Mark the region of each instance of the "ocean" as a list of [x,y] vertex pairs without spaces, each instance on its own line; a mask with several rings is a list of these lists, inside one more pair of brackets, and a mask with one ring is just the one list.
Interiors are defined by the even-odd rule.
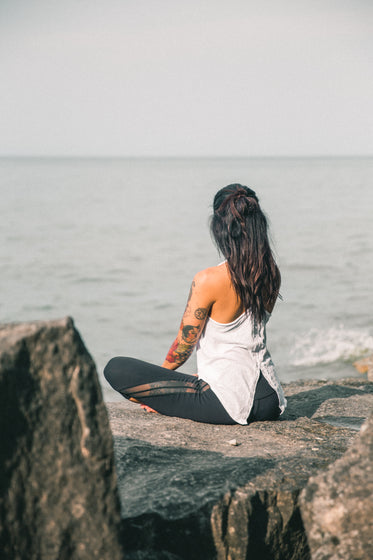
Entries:
[[[282,300],[277,303],[267,329],[268,346],[282,382],[310,378],[333,379],[357,374],[352,365],[354,360],[373,351],[373,218],[373,158],[342,158],[136,159],[2,158],[0,162],[1,217],[0,274],[0,303],[1,323],[53,318],[71,315],[97,365],[105,400],[116,400],[117,396],[103,379],[102,368],[113,355],[127,355],[158,363],[162,362],[177,331],[193,276],[199,270],[222,262],[210,237],[208,226],[213,196],[219,188],[233,182],[245,184],[255,190],[269,219],[274,250],[282,275]],[[193,356],[180,370],[190,373],[197,371]]]

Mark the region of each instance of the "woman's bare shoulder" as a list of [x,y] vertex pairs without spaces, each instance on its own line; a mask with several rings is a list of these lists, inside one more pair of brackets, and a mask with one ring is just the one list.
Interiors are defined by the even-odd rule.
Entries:
[[195,274],[193,282],[197,283],[202,286],[211,287],[221,285],[221,283],[229,277],[226,266],[225,267],[223,262],[222,265],[213,266],[205,269],[201,270]]

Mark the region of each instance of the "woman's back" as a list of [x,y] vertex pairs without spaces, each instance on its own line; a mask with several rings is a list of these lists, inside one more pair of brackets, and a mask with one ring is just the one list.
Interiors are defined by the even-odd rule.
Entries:
[[[237,293],[232,284],[231,277],[226,260],[224,262],[217,266],[209,268],[204,271],[209,278],[209,283],[214,293],[214,298],[215,300],[211,307],[209,315],[212,319],[220,323],[230,323],[238,318],[243,313],[244,309],[242,304],[237,295]],[[273,307],[269,303],[265,303],[265,307],[267,312],[271,313]]]
[[[215,276],[215,280],[221,279],[220,289],[222,293],[222,298],[216,301],[217,313],[210,313],[205,323],[203,331],[198,341],[196,350],[198,371],[199,378],[208,383],[232,418],[240,423],[245,424],[252,408],[256,386],[261,374],[265,379],[270,391],[277,391],[281,412],[285,407],[285,401],[266,342],[266,324],[271,314],[266,313],[260,322],[250,312],[240,311],[240,305],[232,297],[231,289],[225,282],[224,272],[211,270],[210,274]],[[225,285],[227,290],[224,298],[223,290]],[[223,265],[215,268],[223,269]]]

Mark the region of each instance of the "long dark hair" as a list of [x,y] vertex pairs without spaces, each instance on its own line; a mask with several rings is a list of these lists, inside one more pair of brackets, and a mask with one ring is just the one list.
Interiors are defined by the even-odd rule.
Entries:
[[218,191],[214,198],[213,207],[214,212],[210,224],[212,235],[220,251],[226,258],[233,286],[244,309],[250,312],[260,323],[265,315],[265,305],[273,306],[279,294],[281,279],[280,273],[271,250],[268,235],[268,225],[266,217],[260,207],[258,197],[252,189],[238,184],[231,184]]

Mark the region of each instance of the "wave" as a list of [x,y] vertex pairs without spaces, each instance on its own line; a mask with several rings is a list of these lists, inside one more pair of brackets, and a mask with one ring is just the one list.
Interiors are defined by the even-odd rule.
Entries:
[[309,332],[297,337],[293,347],[290,352],[292,366],[313,366],[338,362],[352,362],[357,359],[362,357],[369,353],[373,352],[373,337],[368,331],[348,329],[341,325],[323,330],[313,328]]

